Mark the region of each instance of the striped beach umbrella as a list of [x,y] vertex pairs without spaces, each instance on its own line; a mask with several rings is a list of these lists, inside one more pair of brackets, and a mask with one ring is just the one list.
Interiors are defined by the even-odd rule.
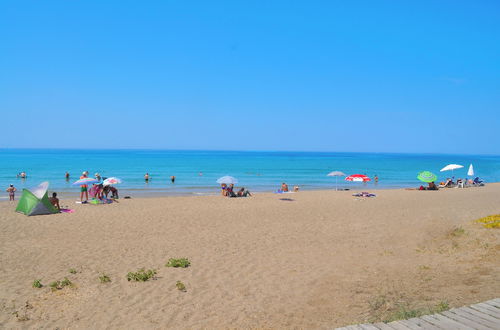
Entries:
[[428,183],[432,182],[437,181],[437,176],[431,172],[427,171],[423,171],[419,173],[417,177],[420,181]]
[[367,182],[372,180],[368,177],[368,176],[360,174],[352,174],[354,175],[350,175],[345,178],[346,181],[357,182]]
[[82,178],[84,179],[80,179],[74,182],[72,185],[87,185],[100,182],[98,180],[94,178]]

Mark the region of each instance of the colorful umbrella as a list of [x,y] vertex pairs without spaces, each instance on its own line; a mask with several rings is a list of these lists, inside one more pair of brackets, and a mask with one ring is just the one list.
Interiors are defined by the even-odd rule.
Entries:
[[115,184],[119,184],[122,183],[122,180],[118,178],[114,177],[109,177],[111,178],[108,178],[103,181],[103,185],[106,186]]
[[97,183],[100,181],[94,178],[82,178],[84,179],[80,179],[74,182],[72,185],[86,185],[90,184]]
[[346,181],[357,182],[367,182],[372,180],[368,177],[368,176],[360,174],[354,174],[345,178]]
[[224,176],[220,178],[219,178],[216,182],[220,184],[237,184],[238,182],[239,181],[235,178],[231,176]]
[[428,183],[432,182],[437,181],[437,176],[434,174],[428,171],[423,171],[418,174],[417,178],[421,181]]

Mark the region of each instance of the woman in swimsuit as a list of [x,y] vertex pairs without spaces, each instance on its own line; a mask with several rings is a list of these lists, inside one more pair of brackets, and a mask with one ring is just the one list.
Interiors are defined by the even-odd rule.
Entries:
[[15,188],[13,184],[9,184],[11,185],[5,190],[9,193],[9,201],[14,201],[15,199],[15,193],[17,189]]

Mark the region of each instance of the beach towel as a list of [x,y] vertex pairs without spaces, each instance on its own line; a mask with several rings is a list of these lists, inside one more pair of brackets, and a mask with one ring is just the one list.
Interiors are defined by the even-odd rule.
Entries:
[[73,209],[60,209],[60,212],[63,213],[73,213],[76,211]]
[[358,197],[376,197],[376,195],[371,193],[366,192],[362,192],[360,193],[356,193],[351,196]]

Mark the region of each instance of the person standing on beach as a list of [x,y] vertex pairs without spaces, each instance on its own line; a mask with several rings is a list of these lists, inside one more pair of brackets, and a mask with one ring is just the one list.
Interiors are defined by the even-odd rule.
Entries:
[[[85,184],[84,184],[80,186],[81,188],[81,194],[80,198],[82,203],[85,202],[87,202],[88,198],[88,186]],[[80,179],[84,179],[87,178],[87,172],[83,172],[81,177],[80,178]],[[85,201],[83,200],[83,196],[85,193]]]
[[176,177],[175,176],[171,176],[170,178],[172,183],[176,183],[175,182]]
[[10,185],[6,190],[9,194],[9,201],[14,201],[15,199],[15,192],[18,190],[13,186],[15,185],[11,184]]

